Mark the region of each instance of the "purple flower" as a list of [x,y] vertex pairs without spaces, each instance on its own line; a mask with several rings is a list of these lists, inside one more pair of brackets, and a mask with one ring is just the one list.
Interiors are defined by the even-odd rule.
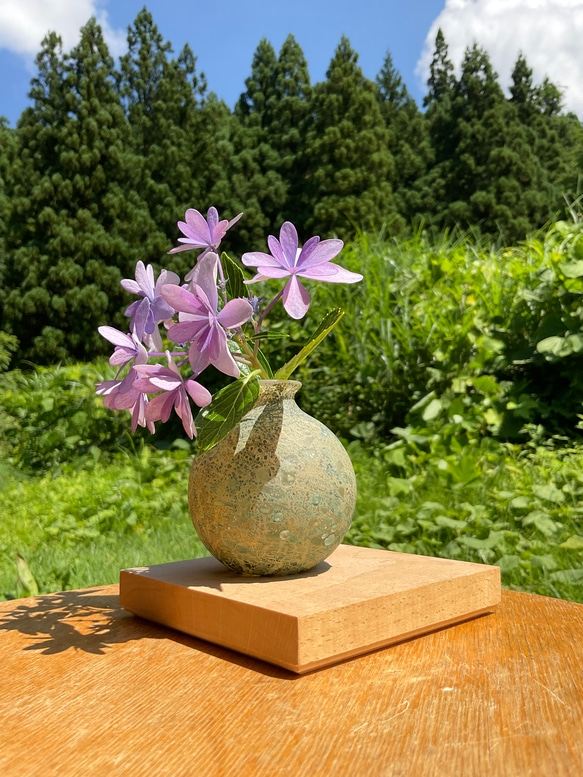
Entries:
[[169,329],[168,336],[171,341],[178,343],[192,342],[189,351],[189,360],[194,373],[198,376],[210,363],[225,374],[235,377],[240,376],[240,371],[228,348],[226,329],[238,328],[252,317],[253,311],[251,304],[247,300],[240,298],[231,300],[218,312],[218,293],[216,284],[218,257],[215,253],[208,253],[197,263],[197,272],[192,293],[186,289],[178,286],[168,285],[161,290],[164,298],[175,310],[180,311],[180,321]]
[[134,382],[134,389],[144,393],[151,393],[162,392],[150,400],[145,410],[145,418],[147,422],[153,422],[158,420],[167,421],[173,408],[181,419],[185,430],[190,439],[197,435],[189,400],[189,395],[198,407],[205,407],[213,400],[209,391],[193,379],[184,380],[177,366],[167,351],[168,367],[160,365],[137,365],[136,370],[143,376]]
[[287,313],[294,319],[300,319],[308,312],[311,297],[297,277],[302,277],[315,280],[339,283],[354,283],[361,280],[363,276],[349,271],[329,261],[343,249],[343,242],[338,239],[321,240],[318,236],[311,237],[299,251],[298,246],[298,234],[292,222],[285,222],[281,227],[279,240],[272,236],[268,237],[268,246],[271,253],[255,252],[246,253],[241,257],[244,265],[257,267],[257,275],[252,279],[244,282],[248,284],[271,278],[290,278],[283,290],[283,304]]
[[[240,219],[243,214],[239,214],[230,221],[225,220],[219,221],[218,213],[215,207],[209,207],[206,221],[199,211],[192,209],[187,210],[185,216],[185,222],[178,222],[178,227],[185,236],[178,239],[183,245],[174,248],[169,251],[170,254],[186,250],[201,248],[205,249],[199,257],[199,260],[210,251],[216,252],[221,241],[227,231]],[[190,280],[187,275],[186,280]]]
[[98,383],[96,393],[104,398],[103,402],[104,406],[112,410],[129,409],[132,414],[131,430],[133,434],[139,424],[143,427],[147,426],[152,434],[155,430],[153,422],[146,422],[145,411],[148,401],[146,397],[134,388],[134,381],[139,377],[134,369],[135,365],[146,364],[148,357],[146,350],[135,334],[127,335],[111,327],[103,326],[98,328],[99,333],[116,346],[114,352],[109,361],[112,366],[119,366],[121,370],[129,362],[132,366],[124,378]]
[[115,346],[114,352],[108,362],[113,366],[118,366],[121,368],[131,361],[137,358],[137,363],[145,363],[148,357],[146,350],[135,333],[131,335],[123,333],[115,328],[107,326],[102,326],[97,329],[101,335]]
[[172,318],[174,312],[169,306],[161,295],[161,290],[165,284],[178,284],[181,279],[174,273],[163,269],[155,285],[152,265],[145,267],[142,261],[138,261],[135,274],[136,280],[126,279],[121,281],[122,287],[128,292],[141,295],[143,299],[135,301],[125,310],[125,315],[131,318],[130,328],[135,332],[140,341],[146,335],[153,337],[157,348],[161,347],[160,337],[156,337],[157,330],[156,325],[161,321]]

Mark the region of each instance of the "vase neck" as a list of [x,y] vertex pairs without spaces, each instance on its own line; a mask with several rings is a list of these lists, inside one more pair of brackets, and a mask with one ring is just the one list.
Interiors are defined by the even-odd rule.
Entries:
[[285,400],[293,400],[295,395],[302,385],[299,381],[291,380],[259,380],[260,392],[256,405],[262,405]]

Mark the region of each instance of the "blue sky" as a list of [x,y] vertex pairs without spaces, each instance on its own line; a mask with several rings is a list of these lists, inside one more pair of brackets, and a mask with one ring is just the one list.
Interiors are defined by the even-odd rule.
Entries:
[[[233,107],[250,72],[253,53],[262,37],[266,37],[278,51],[287,34],[293,33],[306,55],[313,83],[322,79],[343,33],[348,36],[366,76],[375,79],[388,49],[409,90],[420,103],[425,92],[426,73],[438,24],[443,27],[453,61],[459,66],[465,47],[476,40],[490,52],[503,82],[507,82],[519,49],[524,51],[539,80],[547,73],[558,84],[567,88],[568,106],[583,116],[583,65],[580,42],[583,36],[583,0],[480,0],[297,0],[293,3],[282,3],[272,0],[255,0],[252,4],[226,0],[214,4],[191,0],[150,0],[146,4],[164,37],[171,41],[176,52],[188,41],[198,59],[198,69],[206,73],[208,86]],[[80,26],[94,13],[102,24],[113,54],[123,53],[126,30],[145,3],[141,0],[0,0],[0,115],[5,115],[13,126],[25,105],[39,42],[47,29],[56,29],[63,37],[66,51],[75,45]]]

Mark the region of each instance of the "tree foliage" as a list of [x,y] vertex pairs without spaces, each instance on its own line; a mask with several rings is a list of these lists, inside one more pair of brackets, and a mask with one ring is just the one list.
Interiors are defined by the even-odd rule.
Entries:
[[537,84],[523,54],[516,59],[509,95],[505,96],[486,52],[475,45],[467,50],[457,76],[441,29],[437,33],[422,114],[412,98],[388,51],[375,83],[365,78],[347,38],[342,38],[323,81],[312,86],[303,50],[291,34],[277,53],[265,37],[255,50],[244,90],[233,110],[206,88],[205,75],[197,71],[195,55],[187,44],[176,56],[145,7],[128,29],[128,48],[116,71],[95,18],[83,28],[79,45],[65,54],[59,36],[50,32],[42,43],[30,92],[31,103],[12,130],[0,118],[0,330],[21,342],[17,358],[46,362],[97,355],[105,345],[94,331],[99,323],[128,324],[121,311],[132,301],[120,290],[119,279],[132,276],[137,259],[186,274],[194,255],[187,252],[164,256],[179,235],[175,224],[190,206],[204,213],[213,204],[224,218],[245,214],[229,238],[230,251],[263,250],[267,234],[277,234],[284,219],[297,223],[302,240],[311,235],[351,237],[359,231],[385,228],[391,234],[404,234],[421,225],[436,232],[444,228],[478,231],[501,243],[522,240],[562,212],[566,203],[576,212],[583,168],[583,128],[577,116],[564,113],[562,92],[548,78]]

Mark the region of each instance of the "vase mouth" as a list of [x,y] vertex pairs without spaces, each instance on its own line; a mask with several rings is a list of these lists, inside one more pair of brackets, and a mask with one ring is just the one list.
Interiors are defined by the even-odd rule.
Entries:
[[284,384],[297,385],[298,389],[302,386],[301,382],[294,379],[260,379],[259,382],[260,385],[275,385]]
[[293,380],[265,379],[267,380],[259,380],[260,391],[256,405],[260,405],[268,403],[275,402],[282,400],[293,400],[296,393],[302,386],[301,381]]

